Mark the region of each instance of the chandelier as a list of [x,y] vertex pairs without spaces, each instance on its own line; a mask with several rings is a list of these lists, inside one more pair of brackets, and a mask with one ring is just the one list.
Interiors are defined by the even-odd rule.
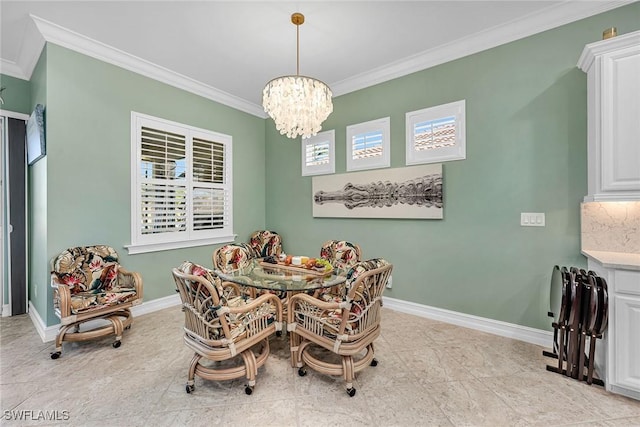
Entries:
[[296,138],[299,134],[304,138],[308,138],[317,134],[321,129],[321,124],[333,110],[332,99],[332,93],[329,87],[321,81],[310,77],[299,75],[299,26],[304,23],[304,15],[295,12],[291,17],[291,22],[296,25],[297,52],[296,75],[291,75],[278,77],[268,82],[263,90],[263,106],[265,111],[274,121],[278,131],[290,138]]

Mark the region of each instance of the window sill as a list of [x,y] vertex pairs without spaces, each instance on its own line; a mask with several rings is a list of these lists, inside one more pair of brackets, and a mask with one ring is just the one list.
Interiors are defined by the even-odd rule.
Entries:
[[170,250],[202,246],[224,243],[233,242],[238,235],[232,234],[227,236],[220,236],[213,238],[169,242],[142,244],[132,244],[123,246],[128,250],[129,255]]

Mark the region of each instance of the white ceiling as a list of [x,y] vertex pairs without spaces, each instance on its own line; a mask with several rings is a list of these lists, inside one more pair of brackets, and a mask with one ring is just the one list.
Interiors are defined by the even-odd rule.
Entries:
[[275,77],[296,73],[296,30],[290,19],[291,13],[298,11],[305,15],[307,21],[300,28],[300,73],[324,80],[339,95],[384,81],[618,7],[634,1],[526,1],[522,0],[500,1],[255,1],[14,1],[0,0],[1,27],[0,72],[28,80],[46,40],[147,75],[256,115],[262,115],[261,92],[266,82]]

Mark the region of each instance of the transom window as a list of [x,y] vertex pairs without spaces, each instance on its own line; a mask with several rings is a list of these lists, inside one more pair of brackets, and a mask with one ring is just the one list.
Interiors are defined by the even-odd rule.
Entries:
[[455,116],[450,116],[440,119],[430,120],[418,123],[413,127],[414,147],[416,151],[420,151],[447,147],[455,145],[456,127]]
[[390,166],[390,117],[379,119],[354,125],[347,126],[347,171],[388,167]]
[[328,174],[335,173],[335,130],[328,130],[330,131],[321,132],[314,136],[302,139],[302,176]]
[[466,158],[465,111],[465,100],[406,113],[406,164],[414,164],[431,163],[462,159]]
[[231,145],[232,140],[229,136],[132,112],[132,243],[128,248],[130,253],[136,253],[233,241],[232,220]]
[[352,140],[352,155],[354,160],[357,160],[375,157],[381,157],[383,150],[383,134],[382,130],[373,131],[355,135]]

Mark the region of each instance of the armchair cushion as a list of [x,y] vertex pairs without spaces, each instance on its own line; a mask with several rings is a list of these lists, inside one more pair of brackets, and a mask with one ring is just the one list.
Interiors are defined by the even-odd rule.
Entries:
[[[354,301],[360,301],[372,298],[369,294],[370,288],[366,286],[364,282],[358,283],[357,279],[363,274],[370,270],[380,268],[389,265],[387,261],[381,258],[376,258],[358,262],[348,271],[345,285],[347,292],[347,299],[351,299]],[[356,284],[358,284],[357,288],[353,289]]]
[[[211,284],[212,288],[215,292],[215,299],[221,304],[226,302],[224,291],[222,285],[215,274],[209,269],[200,265],[185,260],[178,268],[179,271],[186,274],[202,277]],[[209,288],[205,287],[200,291],[205,295],[211,296]],[[196,293],[197,289],[191,289]],[[192,283],[192,288],[196,284]]]
[[248,266],[251,259],[256,258],[257,254],[253,248],[248,243],[233,243],[222,246],[214,252],[213,261],[215,268],[227,273],[234,270]]
[[134,283],[122,280],[119,268],[117,252],[111,247],[103,245],[68,248],[56,258],[53,265],[52,278],[56,283],[68,285],[71,296],[71,313],[75,314],[119,304],[138,298]]
[[253,233],[250,237],[249,243],[256,253],[256,256],[260,257],[273,256],[278,256],[282,251],[282,240],[280,235],[274,231],[264,230],[260,230]]
[[320,253],[321,258],[330,261],[334,268],[341,269],[346,269],[350,267],[360,260],[361,256],[361,251],[359,246],[348,241],[330,240],[325,242],[321,248]]

